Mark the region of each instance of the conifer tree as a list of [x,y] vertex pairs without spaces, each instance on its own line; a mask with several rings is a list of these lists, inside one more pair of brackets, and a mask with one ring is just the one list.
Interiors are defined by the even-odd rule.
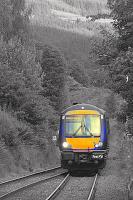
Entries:
[[31,12],[31,9],[27,8],[25,4],[25,0],[1,0],[0,3],[0,25],[1,29],[0,30],[0,34],[3,38],[6,41],[10,40],[14,36],[18,38],[22,41],[27,37],[28,37],[29,27],[29,16]]
[[61,111],[62,110],[63,102],[63,97],[65,94],[65,90],[64,92],[65,87],[66,77],[66,62],[64,58],[59,51],[54,48],[49,46],[45,46],[43,50],[41,65],[43,73],[43,83],[42,85],[44,89],[43,88],[43,93],[44,97],[46,97],[50,100],[51,104],[57,112]]
[[133,47],[133,14],[132,16],[133,10],[133,1],[131,0],[108,0],[109,7],[112,9],[112,15],[115,21],[114,22],[114,26],[118,32],[119,34],[118,47],[120,51],[123,50],[125,51],[128,50],[128,47]]

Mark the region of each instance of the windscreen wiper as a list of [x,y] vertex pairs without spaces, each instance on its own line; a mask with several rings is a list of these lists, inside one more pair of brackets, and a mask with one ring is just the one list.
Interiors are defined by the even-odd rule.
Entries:
[[92,135],[94,138],[94,136],[90,131],[88,128],[89,127],[87,127],[84,125],[85,126],[81,125],[72,135],[72,136],[76,136],[76,135],[80,129],[80,128],[84,127],[89,133],[91,137]]
[[77,131],[81,130],[79,129],[82,128],[82,125],[71,135],[74,136],[79,132]]
[[91,132],[86,125],[84,125],[85,129],[90,133],[90,136],[94,136]]

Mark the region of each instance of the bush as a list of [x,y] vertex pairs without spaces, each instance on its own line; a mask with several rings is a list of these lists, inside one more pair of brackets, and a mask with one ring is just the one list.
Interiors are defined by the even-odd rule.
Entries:
[[4,111],[1,111],[0,109],[0,140],[4,142],[6,146],[10,147],[11,146],[15,146],[19,145],[22,141],[25,135],[31,135],[31,132],[33,136],[33,134],[32,130],[25,124],[19,121],[14,117],[10,114]]

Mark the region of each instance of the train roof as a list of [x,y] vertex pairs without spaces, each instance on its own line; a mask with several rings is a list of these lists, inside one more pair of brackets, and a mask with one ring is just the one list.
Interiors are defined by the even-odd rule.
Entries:
[[106,111],[93,105],[89,104],[77,104],[72,106],[71,106],[67,108],[63,111],[62,112],[61,114],[64,114],[69,111],[74,110],[80,110],[81,109],[82,111],[83,108],[81,107],[85,107],[84,108],[85,109],[90,110],[95,110],[99,112],[101,114],[106,114]]

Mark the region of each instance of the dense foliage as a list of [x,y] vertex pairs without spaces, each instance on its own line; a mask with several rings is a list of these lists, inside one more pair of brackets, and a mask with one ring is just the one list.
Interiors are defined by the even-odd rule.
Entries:
[[88,86],[88,81],[89,83],[88,77],[88,73],[83,64],[84,63],[81,63],[75,59],[74,58],[71,62],[71,66],[70,75],[71,76],[78,82],[82,84],[84,86]]
[[114,22],[114,26],[117,30],[119,34],[118,47],[118,48],[121,52],[122,50],[124,51],[128,50],[128,47],[133,47],[133,33],[132,35],[133,29],[133,15],[132,17],[133,9],[133,4],[132,0],[114,0],[110,1],[110,0],[108,2],[110,7],[112,10],[112,15],[115,21]]
[[25,0],[1,0],[0,3],[0,32],[3,38],[7,41],[13,37],[16,36],[22,41],[26,41],[24,40],[27,39],[29,31],[29,16],[31,12],[31,10],[30,8],[26,8],[25,4]]
[[[53,133],[57,128],[57,121],[58,117],[57,114],[63,106],[62,102],[66,94],[65,85],[66,75],[65,71],[67,66],[64,58],[58,50],[48,46],[43,47],[39,56],[38,50],[33,41],[29,39],[30,27],[29,17],[31,10],[25,6],[25,0],[8,0],[0,2],[0,12],[1,16],[0,21],[0,106],[1,134],[0,138],[3,139],[6,145],[11,146],[18,144],[21,142],[27,144],[38,144],[44,148],[48,140],[50,141]],[[13,125],[14,120],[15,124]]]
[[133,54],[133,19],[132,15],[133,11],[133,4],[132,0],[121,0],[117,1],[113,1],[109,4],[112,9],[112,14],[114,18],[114,26],[117,31],[118,31],[117,48],[119,53],[118,54],[115,60],[112,62],[113,70],[111,70],[112,77],[115,77],[115,83],[117,83],[114,87],[117,92],[119,92],[128,103],[127,112],[127,116],[132,117],[133,117],[133,108],[132,110],[133,104],[132,100],[133,98],[133,92],[132,88],[133,84],[133,78],[132,80],[133,74],[133,70],[132,66]]
[[63,90],[65,89],[66,75],[67,65],[65,60],[59,51],[51,47],[47,46],[46,45],[43,49],[42,57],[41,61],[42,73],[42,79],[43,93],[42,91],[43,96],[48,98],[50,100],[51,104],[57,112],[60,112],[63,108],[63,100],[64,100],[63,96],[65,91]]
[[104,30],[102,30],[103,36],[103,40],[96,45],[95,50],[95,52],[98,56],[98,63],[103,67],[106,72],[108,72],[107,78],[105,81],[105,85],[111,89],[115,92],[121,95],[127,103],[126,108],[122,107],[122,115],[119,119],[125,122],[133,117],[133,100],[132,102],[133,96],[133,69],[132,65],[133,61],[133,33],[132,35],[133,29],[133,19],[132,15],[133,9],[133,4],[132,0],[111,0],[113,1],[108,1],[109,6],[111,10],[111,14],[114,20],[113,26],[114,28],[114,32],[110,33]]

